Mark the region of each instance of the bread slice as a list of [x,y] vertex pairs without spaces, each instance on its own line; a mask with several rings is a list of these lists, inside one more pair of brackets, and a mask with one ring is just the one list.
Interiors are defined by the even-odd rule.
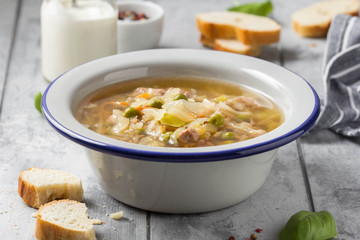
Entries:
[[61,200],[57,201],[55,200],[44,205],[39,208],[37,215],[35,234],[35,237],[40,240],[70,240],[74,239],[81,240],[96,240],[95,231],[92,222],[88,217],[87,213],[87,209],[86,204],[71,200]]
[[217,50],[242,54],[250,56],[259,56],[261,52],[261,47],[258,45],[246,45],[241,42],[236,40],[226,39],[216,39],[215,42],[214,46],[214,50]]
[[221,12],[215,12],[201,13],[196,15],[197,27],[201,34],[210,39],[236,39],[247,45],[263,45],[278,42],[280,37],[281,26],[276,22],[270,18],[264,17],[243,13],[223,11]]
[[259,56],[261,52],[261,47],[258,45],[247,45],[235,39],[214,39],[216,40],[206,38],[205,36],[201,35],[200,40],[201,43],[205,46],[211,48],[215,50],[230,52],[235,53],[252,56]]
[[292,24],[295,31],[299,34],[304,37],[324,37],[327,33],[332,19],[335,15],[340,14],[347,14],[357,16],[359,11],[359,0],[326,0],[311,5],[294,13],[292,16]]
[[56,170],[48,169],[35,168],[31,168],[27,171],[21,171],[18,181],[18,192],[20,196],[27,205],[31,207],[38,208],[42,205],[50,201],[57,199],[69,199],[73,200],[82,201],[83,197],[83,190],[81,181],[78,177],[66,172]]

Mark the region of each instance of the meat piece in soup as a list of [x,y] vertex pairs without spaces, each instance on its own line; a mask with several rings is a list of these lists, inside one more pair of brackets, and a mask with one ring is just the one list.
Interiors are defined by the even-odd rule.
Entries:
[[275,129],[283,122],[283,115],[279,108],[270,100],[264,96],[239,85],[221,82],[215,80],[189,77],[174,77],[166,78],[162,77],[133,80],[128,82],[122,82],[94,93],[82,101],[76,113],[76,118],[84,125],[95,132],[123,141],[139,144],[163,147],[199,147],[219,145],[233,143],[257,137]]

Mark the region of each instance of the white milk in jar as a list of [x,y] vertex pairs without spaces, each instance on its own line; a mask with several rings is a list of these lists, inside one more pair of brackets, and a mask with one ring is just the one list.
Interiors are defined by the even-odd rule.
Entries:
[[116,53],[116,32],[117,10],[112,1],[90,0],[77,0],[75,4],[70,0],[44,0],[41,9],[41,33],[42,55],[42,69],[43,75],[48,81],[52,81],[57,77],[66,71],[78,65],[94,59],[114,54]]

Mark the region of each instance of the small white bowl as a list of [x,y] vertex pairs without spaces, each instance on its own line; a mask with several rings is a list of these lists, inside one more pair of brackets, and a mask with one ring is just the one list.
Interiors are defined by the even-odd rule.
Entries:
[[147,1],[120,1],[116,3],[119,11],[134,11],[138,13],[143,13],[149,18],[145,20],[136,21],[122,20],[117,20],[117,52],[121,53],[138,50],[142,50],[147,49],[156,48],[159,42],[161,37],[163,24],[164,12],[163,8],[157,4]]
[[[42,101],[42,110],[46,119],[55,129],[66,137],[90,149],[90,164],[102,187],[113,197],[132,206],[152,211],[172,213],[190,213],[210,211],[227,207],[240,202],[254,193],[262,186],[270,171],[278,148],[294,140],[310,129],[317,119],[320,109],[318,96],[311,86],[302,78],[284,68],[263,60],[242,55],[206,50],[174,49],[155,49],[115,55],[83,64],[62,75],[51,84],[45,92]],[[90,93],[106,86],[128,80],[145,77],[166,76],[172,75],[195,76],[212,78],[245,85],[262,93],[274,101],[282,109],[285,119],[284,123],[272,131],[256,138],[236,143],[218,146],[191,148],[173,148],[145,146],[121,141],[98,134],[88,129],[76,120],[73,114],[81,100]]]

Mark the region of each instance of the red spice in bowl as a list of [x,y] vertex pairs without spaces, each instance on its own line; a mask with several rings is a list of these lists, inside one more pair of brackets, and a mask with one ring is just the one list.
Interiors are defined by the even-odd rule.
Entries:
[[141,12],[139,12],[127,10],[128,11],[119,11],[118,15],[118,19],[121,20],[130,21],[134,21],[145,20],[149,18],[145,13]]

